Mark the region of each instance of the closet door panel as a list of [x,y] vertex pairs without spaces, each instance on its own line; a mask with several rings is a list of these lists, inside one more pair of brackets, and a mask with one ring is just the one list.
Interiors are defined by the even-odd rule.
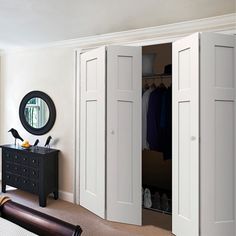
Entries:
[[105,47],[103,47],[98,49],[92,50],[81,55],[81,88],[80,111],[80,204],[84,207],[103,218],[105,217]]
[[235,221],[236,205],[236,181],[235,177],[236,153],[236,141],[235,137],[236,129],[235,121],[236,103],[235,99],[236,93],[235,86],[236,82],[235,71],[235,63],[236,43],[235,36],[224,35],[209,33],[202,33],[201,36],[201,224],[202,228],[201,231],[203,236],[216,235],[214,236],[227,235],[232,236],[236,235],[236,225]]
[[191,133],[191,104],[192,103],[184,101],[186,102],[180,102],[179,105],[179,122],[178,126],[179,130],[179,142],[178,140],[179,155],[182,158],[179,158],[179,190],[178,188],[179,194],[179,207],[178,205],[179,210],[179,214],[187,218],[189,220],[191,216],[190,212],[191,208],[191,200],[189,196],[191,195],[191,178],[189,178],[191,174],[190,171],[191,159],[190,161],[191,149],[191,141],[189,137],[190,137]]
[[141,136],[141,60],[141,48],[135,47],[109,46],[107,49],[107,218],[108,220],[141,225]]
[[173,202],[172,227],[174,234],[178,236],[199,236],[199,35],[195,34],[173,43],[173,102],[173,157],[172,164]]

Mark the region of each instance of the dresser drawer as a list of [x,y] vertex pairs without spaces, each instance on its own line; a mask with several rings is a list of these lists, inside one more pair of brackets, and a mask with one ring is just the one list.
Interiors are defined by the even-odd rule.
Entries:
[[19,187],[21,184],[21,177],[17,175],[11,174],[13,173],[8,173],[7,171],[6,176],[6,184],[8,184],[14,187]]
[[23,155],[22,157],[21,155],[21,164],[27,166],[28,166],[29,162],[29,157]]
[[39,191],[39,186],[38,181],[30,180],[32,179],[22,177],[20,185],[22,190],[23,190],[33,193],[38,193]]
[[29,158],[29,166],[37,168],[39,165],[39,161],[37,156],[33,156]]
[[13,156],[12,152],[9,152],[5,150],[3,152],[3,157],[6,162],[12,162],[13,160]]
[[30,182],[28,178],[22,177],[21,180],[21,184],[20,185],[22,190],[24,190],[28,191],[29,189],[29,184]]
[[12,170],[13,164],[9,162],[6,162],[5,165],[6,172],[11,172]]
[[21,171],[21,175],[25,177],[28,177],[29,175],[29,167],[27,166],[22,166]]
[[21,173],[21,166],[18,164],[12,164],[11,167],[11,171],[12,173],[20,175]]
[[39,173],[38,169],[36,169],[30,168],[29,171],[29,177],[33,179],[38,179],[39,175]]
[[38,193],[39,191],[39,186],[38,181],[36,181],[30,180],[29,185],[29,191],[33,193]]
[[18,153],[14,153],[13,156],[13,163],[17,163],[20,164],[21,162],[21,157]]
[[19,187],[21,182],[21,177],[17,175],[12,175],[12,186],[15,187]]
[[6,184],[10,184],[10,186],[13,181],[13,174],[8,172],[7,171],[5,176],[6,178],[5,177]]

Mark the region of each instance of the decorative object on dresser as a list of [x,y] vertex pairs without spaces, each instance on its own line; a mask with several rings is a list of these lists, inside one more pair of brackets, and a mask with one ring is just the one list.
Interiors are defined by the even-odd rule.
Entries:
[[50,135],[46,140],[45,145],[43,146],[50,148],[50,142],[52,138]]
[[21,138],[18,132],[18,131],[13,128],[12,128],[7,132],[11,132],[11,133],[15,140],[15,146],[16,144],[16,140],[19,139],[23,142],[24,141],[22,137]]
[[35,144],[34,142],[33,146],[37,146],[39,142],[39,139],[36,139]]
[[42,147],[30,147],[29,149],[25,149],[19,146],[13,145],[1,145],[2,151],[2,192],[6,193],[6,185],[12,186],[22,190],[36,194],[39,196],[39,204],[42,208],[46,206],[46,201],[48,194],[53,193],[54,199],[58,199],[58,156],[59,150],[54,149],[50,149]]

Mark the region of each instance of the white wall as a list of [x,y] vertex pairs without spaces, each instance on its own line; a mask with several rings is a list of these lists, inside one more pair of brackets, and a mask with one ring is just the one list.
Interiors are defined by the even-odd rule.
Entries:
[[[24,139],[28,139],[32,144],[38,137],[40,141],[39,145],[43,146],[48,135],[53,137],[52,147],[61,150],[59,157],[59,189],[65,192],[73,193],[73,173],[74,167],[75,143],[75,89],[74,66],[74,53],[73,49],[55,48],[53,49],[45,49],[28,51],[17,53],[11,53],[1,56],[1,81],[0,96],[1,106],[0,111],[1,129],[0,136],[1,144],[13,143],[14,141],[11,135],[7,131],[12,127],[16,128]],[[21,100],[25,94],[33,90],[40,90],[46,93],[51,97],[55,104],[57,115],[54,126],[50,132],[42,136],[36,136],[29,133],[25,130],[21,124],[18,111]]]

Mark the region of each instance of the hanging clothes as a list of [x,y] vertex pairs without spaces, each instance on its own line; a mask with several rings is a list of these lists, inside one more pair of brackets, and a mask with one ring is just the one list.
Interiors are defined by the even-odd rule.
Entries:
[[162,130],[160,125],[161,115],[161,107],[162,103],[163,93],[166,90],[163,88],[156,88],[150,95],[149,99],[149,103],[147,115],[147,142],[149,143],[149,147],[151,150],[160,151],[160,153],[163,149]]
[[149,99],[150,95],[154,89],[153,88],[149,88],[143,93],[142,100],[142,150],[147,149],[149,149],[149,145],[147,141],[147,115],[149,104]]
[[[146,122],[145,121],[145,113],[143,113],[143,144],[148,144],[142,146],[156,151],[163,152],[164,159],[172,159],[172,91],[171,87],[167,89],[166,87],[159,87],[151,92],[150,93],[150,89],[144,98],[143,105],[146,104],[145,109],[147,109]],[[149,101],[145,98],[149,95]],[[147,101],[149,102],[147,106]]]

